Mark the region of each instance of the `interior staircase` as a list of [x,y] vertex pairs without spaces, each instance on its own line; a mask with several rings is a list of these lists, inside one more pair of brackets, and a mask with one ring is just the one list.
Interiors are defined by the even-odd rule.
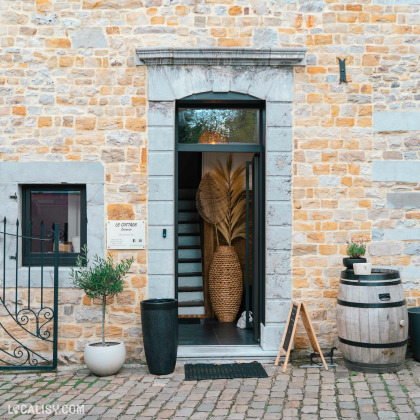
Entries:
[[180,318],[195,317],[201,318],[205,316],[204,297],[201,244],[200,227],[200,219],[196,208],[195,197],[196,190],[192,189],[179,189],[178,192],[178,313]]

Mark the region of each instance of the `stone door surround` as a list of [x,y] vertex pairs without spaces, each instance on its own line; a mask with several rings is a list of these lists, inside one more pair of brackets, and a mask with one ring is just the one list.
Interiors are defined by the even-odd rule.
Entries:
[[[292,105],[294,96],[293,65],[305,65],[305,48],[279,49],[217,48],[206,49],[198,48],[141,48],[136,50],[137,64],[148,66],[148,169],[149,183],[148,206],[148,297],[173,297],[175,293],[174,286],[175,260],[174,237],[175,105],[176,100],[195,94],[207,92],[235,92],[250,95],[266,102],[266,137],[265,141],[266,179],[266,234],[265,325],[261,325],[261,346],[263,350],[278,350],[288,312],[291,295],[291,238],[292,208],[291,199],[292,131]],[[167,229],[167,238],[162,238],[162,229]]]

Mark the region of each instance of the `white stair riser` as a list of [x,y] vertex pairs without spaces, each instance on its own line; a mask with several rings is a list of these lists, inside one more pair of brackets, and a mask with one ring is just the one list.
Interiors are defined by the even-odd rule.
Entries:
[[178,266],[178,273],[194,273],[192,272],[201,273],[202,271],[202,266],[201,262],[197,262],[193,263],[179,263]]
[[181,210],[186,210],[197,211],[196,208],[196,204],[194,200],[179,200],[178,203],[178,209]]
[[200,245],[200,236],[179,236],[178,239],[178,245],[181,246],[193,246]]
[[181,302],[197,301],[199,300],[204,301],[204,295],[202,291],[197,291],[193,292],[179,292],[178,295],[178,301]]
[[181,233],[199,233],[200,231],[199,224],[197,223],[189,223],[187,224],[179,224],[178,227],[178,232]]
[[196,193],[196,189],[179,189],[178,192],[178,199],[181,200],[195,200]]
[[203,315],[205,314],[205,310],[204,307],[181,307],[179,308],[178,309],[178,314],[179,316],[186,315]]
[[201,249],[179,249],[178,253],[178,257],[179,259],[186,258],[193,259],[200,258],[201,260]]
[[198,213],[190,212],[179,212],[178,215],[178,220],[181,221],[199,221],[199,215]]
[[202,287],[203,285],[203,280],[201,276],[196,276],[192,277],[179,277],[178,280],[178,287]]

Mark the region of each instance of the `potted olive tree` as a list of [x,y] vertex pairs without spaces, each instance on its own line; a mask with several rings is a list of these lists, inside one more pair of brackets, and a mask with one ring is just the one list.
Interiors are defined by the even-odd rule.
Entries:
[[88,259],[88,251],[86,245],[82,250],[77,260],[76,264],[77,268],[71,268],[70,274],[76,287],[84,291],[89,298],[94,299],[100,299],[102,307],[102,340],[93,342],[86,344],[84,351],[84,355],[85,363],[92,373],[98,376],[106,376],[115,374],[121,369],[125,361],[126,351],[124,343],[120,341],[112,340],[105,340],[105,324],[106,304],[110,299],[123,291],[124,279],[132,264],[134,259],[132,258],[115,263],[111,254],[104,258],[94,255],[92,263]]
[[346,253],[349,256],[343,259],[343,265],[349,270],[353,270],[353,264],[366,263],[367,259],[362,257],[366,254],[366,245],[361,242],[355,242],[347,242],[347,246]]

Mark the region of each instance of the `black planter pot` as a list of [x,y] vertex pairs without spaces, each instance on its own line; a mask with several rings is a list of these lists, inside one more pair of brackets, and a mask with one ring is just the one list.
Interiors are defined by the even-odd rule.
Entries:
[[165,375],[174,372],[177,357],[178,337],[178,304],[176,299],[149,299],[141,302],[141,313],[143,337],[146,360],[150,373],[156,375]]
[[366,263],[368,259],[364,258],[343,258],[343,265],[349,270],[353,270],[353,264],[358,263]]
[[408,308],[409,324],[409,332],[410,342],[413,352],[414,358],[418,361],[420,361],[420,307],[414,307]]

